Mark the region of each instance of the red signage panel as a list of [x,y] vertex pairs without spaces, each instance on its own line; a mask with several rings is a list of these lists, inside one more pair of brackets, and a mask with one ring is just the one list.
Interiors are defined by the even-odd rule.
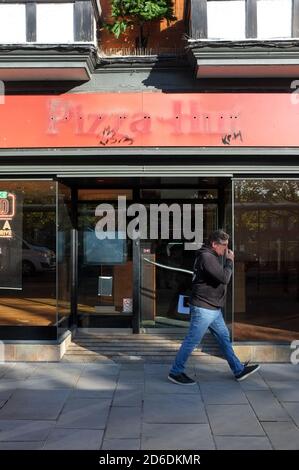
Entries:
[[208,93],[180,94],[148,93],[80,93],[55,96],[6,96],[4,103],[0,105],[0,148],[104,147],[185,147],[200,146],[215,147],[245,146],[264,147],[299,147],[299,104],[293,103],[291,94]]

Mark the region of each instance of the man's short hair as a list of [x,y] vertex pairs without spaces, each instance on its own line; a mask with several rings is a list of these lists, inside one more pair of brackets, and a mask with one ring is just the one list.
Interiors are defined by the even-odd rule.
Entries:
[[218,243],[220,244],[229,240],[229,236],[224,230],[220,229],[217,230],[212,232],[209,236],[208,241],[209,245],[212,245],[213,242]]

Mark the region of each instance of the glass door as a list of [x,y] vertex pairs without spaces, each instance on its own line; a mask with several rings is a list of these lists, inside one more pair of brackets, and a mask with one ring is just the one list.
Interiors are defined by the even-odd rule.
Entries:
[[[140,195],[147,199],[146,206],[149,213],[155,203],[164,204],[164,213],[160,214],[159,223],[161,223],[164,216],[169,216],[169,237],[165,239],[161,237],[154,240],[141,241],[141,326],[147,328],[187,328],[190,319],[188,302],[191,290],[192,273],[196,249],[191,249],[185,236],[187,228],[184,224],[184,213],[190,209],[190,225],[193,230],[200,225],[201,236],[199,241],[197,236],[193,246],[199,248],[204,240],[212,231],[223,225],[224,210],[219,211],[218,194],[218,188],[209,189],[188,188],[184,189],[145,189]],[[200,213],[200,223],[195,222],[196,215]],[[222,216],[221,226],[219,217],[221,211]]]
[[[155,240],[150,243],[141,242],[142,271],[143,275],[141,289],[142,293],[142,302],[141,309],[143,321],[142,326],[163,328],[168,327],[187,327],[189,319],[188,297],[191,293],[191,284],[193,267],[196,250],[187,249],[184,238],[172,238],[168,240]],[[216,204],[207,204],[203,206],[204,232],[204,237],[211,231],[216,229],[217,225],[218,208]]]
[[131,327],[133,311],[133,278],[132,241],[126,237],[126,226],[120,223],[123,209],[119,206],[118,197],[122,196],[128,200],[132,199],[132,190],[106,189],[84,189],[78,191],[78,327]]

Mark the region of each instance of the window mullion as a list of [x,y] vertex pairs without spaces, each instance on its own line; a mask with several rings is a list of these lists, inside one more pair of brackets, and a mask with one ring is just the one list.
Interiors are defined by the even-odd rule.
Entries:
[[207,0],[191,0],[191,37],[195,39],[202,39],[207,38]]
[[292,22],[292,37],[294,38],[298,38],[299,36],[299,0],[293,0]]
[[25,7],[26,9],[26,42],[36,42],[36,4],[32,2],[33,3],[26,3]]
[[246,38],[256,38],[257,36],[257,0],[246,0],[246,28],[245,35],[246,33]]

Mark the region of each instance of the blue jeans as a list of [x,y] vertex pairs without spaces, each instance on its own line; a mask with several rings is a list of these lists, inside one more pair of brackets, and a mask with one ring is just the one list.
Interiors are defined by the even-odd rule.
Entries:
[[170,372],[174,374],[178,374],[183,372],[187,361],[192,352],[201,341],[204,335],[207,331],[209,329],[217,341],[234,375],[237,375],[243,371],[244,366],[236,356],[233,350],[228,329],[224,321],[221,309],[216,310],[212,310],[192,305],[190,305],[191,320],[189,330],[177,354],[171,369]]

